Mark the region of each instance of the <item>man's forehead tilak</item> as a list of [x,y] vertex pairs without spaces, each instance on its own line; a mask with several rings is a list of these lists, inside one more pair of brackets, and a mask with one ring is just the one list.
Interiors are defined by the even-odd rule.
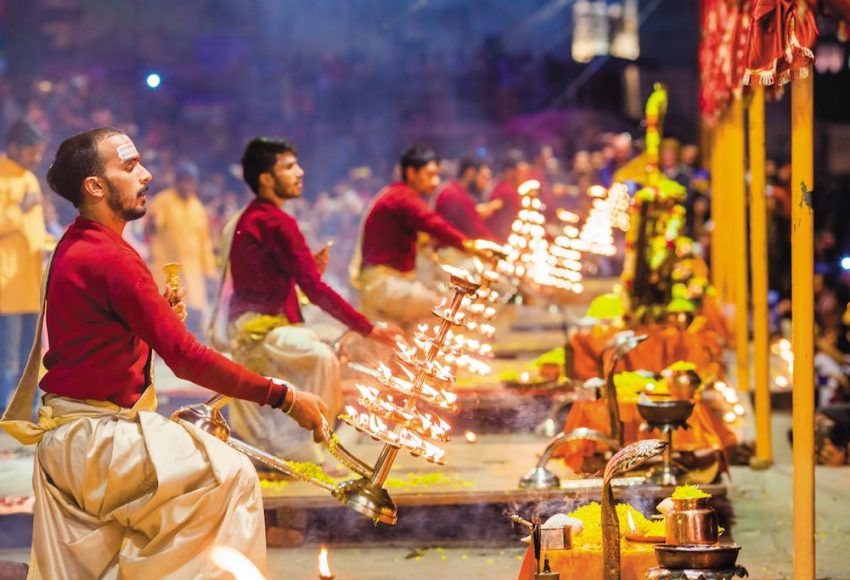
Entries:
[[122,144],[117,147],[117,153],[122,162],[138,157],[139,155],[135,145],[131,140],[129,142]]

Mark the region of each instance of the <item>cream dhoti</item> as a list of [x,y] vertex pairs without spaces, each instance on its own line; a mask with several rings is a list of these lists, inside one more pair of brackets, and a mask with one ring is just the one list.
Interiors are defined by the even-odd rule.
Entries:
[[[298,325],[284,325],[249,333],[245,328],[258,319],[271,318],[247,312],[238,318],[230,328],[234,339],[233,359],[257,373],[280,378],[299,386],[301,390],[313,393],[322,399],[328,407],[327,419],[331,425],[343,406],[339,363],[330,346],[322,341],[312,329]],[[325,458],[322,446],[313,442],[312,433],[298,427],[296,422],[284,417],[279,410],[236,399],[228,404],[231,428],[238,437],[255,446],[289,460],[322,463]]]
[[209,552],[215,546],[227,546],[244,554],[264,573],[266,557],[262,500],[256,472],[249,460],[214,437],[187,424],[173,422],[155,412],[156,400],[150,387],[132,410],[102,402],[82,401],[50,395],[45,396],[39,423],[45,430],[36,450],[33,483],[36,502],[30,578],[201,578],[208,579],[232,577],[214,565]]
[[361,269],[358,286],[360,293],[362,310],[368,316],[385,320],[404,326],[408,326],[429,318],[432,311],[440,302],[440,295],[415,277],[415,272],[404,273],[385,266],[368,266]]

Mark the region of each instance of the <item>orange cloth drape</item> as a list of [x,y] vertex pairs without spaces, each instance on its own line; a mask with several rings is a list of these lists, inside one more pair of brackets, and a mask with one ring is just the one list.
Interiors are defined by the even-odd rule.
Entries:
[[[636,334],[646,334],[648,338],[627,355],[617,370],[631,371],[642,370],[658,373],[674,363],[682,360],[694,363],[702,376],[718,373],[721,369],[717,362],[720,358],[724,338],[719,332],[728,332],[724,320],[715,303],[706,310],[706,314],[711,313],[711,317],[703,329],[697,332],[681,331],[671,326],[651,325],[635,329]],[[598,332],[594,331],[585,331],[574,334],[571,341],[574,352],[574,379],[583,380],[600,376],[600,361],[605,345],[619,329]]]
[[[711,410],[704,402],[697,401],[692,414],[688,421],[689,430],[678,429],[673,433],[674,449],[681,451],[695,451],[705,449],[713,449],[722,453],[729,447],[737,442],[735,435]],[[610,435],[610,428],[605,399],[594,401],[575,401],[567,418],[564,431],[568,432],[580,427],[594,429]],[[638,440],[658,436],[657,433],[640,429],[643,420],[638,411],[636,401],[619,402],[620,417],[624,427],[624,439],[626,444],[632,443]],[[574,441],[563,445],[553,456],[562,458],[567,465],[575,471],[579,471],[584,458],[604,449],[600,444],[590,441]]]
[[[601,548],[593,549],[582,547],[578,547],[568,550],[551,550],[544,552],[549,559],[551,571],[560,573],[560,580],[602,580],[604,576]],[[649,569],[658,565],[652,545],[625,542],[621,551],[621,580],[642,580],[646,578],[646,574]],[[533,551],[530,547],[526,553],[519,575],[519,580],[533,580],[535,571],[535,564]]]

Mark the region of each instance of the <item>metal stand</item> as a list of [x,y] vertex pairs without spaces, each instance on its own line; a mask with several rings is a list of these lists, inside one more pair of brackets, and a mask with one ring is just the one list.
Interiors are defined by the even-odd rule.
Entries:
[[658,567],[649,569],[647,576],[647,580],[732,580],[735,578],[743,578],[748,577],[748,571],[743,566],[736,566],[735,568],[725,569],[670,569]]
[[685,475],[686,471],[674,463],[672,458],[673,454],[673,431],[678,428],[683,428],[688,429],[687,424],[665,424],[660,426],[650,425],[651,428],[657,428],[665,437],[667,444],[662,456],[662,464],[653,468],[648,471],[646,476],[648,480],[660,486],[674,486],[678,484],[680,479]]

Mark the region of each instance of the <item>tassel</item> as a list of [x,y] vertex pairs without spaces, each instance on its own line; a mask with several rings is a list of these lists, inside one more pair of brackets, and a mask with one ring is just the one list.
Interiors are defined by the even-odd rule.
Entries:
[[775,81],[775,71],[762,71],[759,75],[759,79],[760,85],[765,86],[772,86]]

